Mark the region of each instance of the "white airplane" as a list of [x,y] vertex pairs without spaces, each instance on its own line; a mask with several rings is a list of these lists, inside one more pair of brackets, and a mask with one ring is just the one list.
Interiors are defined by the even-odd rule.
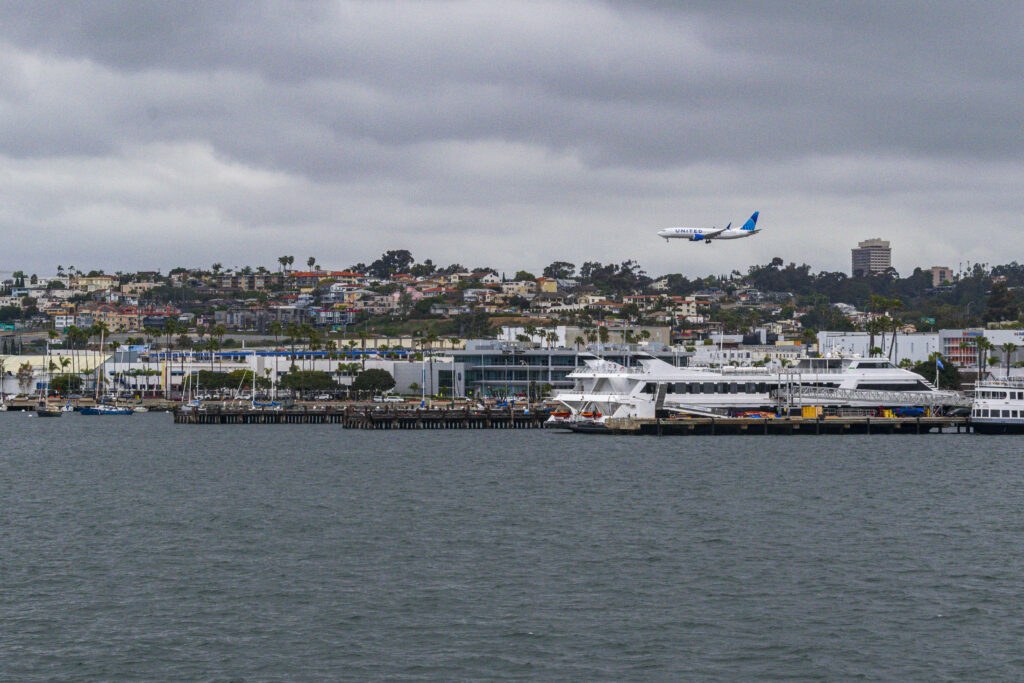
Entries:
[[755,227],[760,212],[755,211],[751,217],[741,228],[731,229],[731,222],[724,228],[720,229],[714,228],[710,229],[681,227],[661,229],[657,234],[665,239],[686,239],[690,241],[701,241],[709,243],[714,239],[736,239],[750,236],[761,231]]
[[671,239],[685,239],[691,241],[703,241],[708,242],[727,231],[729,226],[725,228],[714,228],[710,229],[690,227],[682,227],[668,228],[658,231],[658,235],[662,237],[667,241]]

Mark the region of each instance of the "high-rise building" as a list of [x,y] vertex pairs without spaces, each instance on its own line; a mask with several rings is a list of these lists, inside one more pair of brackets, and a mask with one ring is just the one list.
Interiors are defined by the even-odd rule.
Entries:
[[952,283],[952,272],[949,267],[939,266],[933,266],[931,269],[933,287],[938,287],[944,284]]
[[861,276],[884,272],[891,267],[891,251],[890,242],[876,238],[859,242],[858,247],[852,250],[852,275]]

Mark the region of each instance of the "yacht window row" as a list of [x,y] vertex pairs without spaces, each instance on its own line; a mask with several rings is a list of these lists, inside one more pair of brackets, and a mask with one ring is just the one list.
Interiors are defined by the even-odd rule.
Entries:
[[995,409],[979,408],[975,407],[972,412],[974,417],[1011,418],[1020,418],[1024,417],[1024,411],[1007,409]]
[[916,382],[891,382],[887,383],[875,382],[859,382],[856,389],[864,390],[887,391],[928,391],[932,390],[923,382],[920,381]]
[[[665,384],[667,394],[734,394],[738,393],[751,394],[765,394],[779,388],[779,384],[771,382],[677,382]],[[833,388],[838,387],[838,383],[820,382],[804,383],[805,386],[829,387]],[[649,382],[643,388],[642,393],[653,394],[657,391],[658,383]]]
[[1004,391],[979,391],[977,397],[978,398],[983,399],[1006,400],[1024,400],[1024,391],[1012,391],[1008,392]]

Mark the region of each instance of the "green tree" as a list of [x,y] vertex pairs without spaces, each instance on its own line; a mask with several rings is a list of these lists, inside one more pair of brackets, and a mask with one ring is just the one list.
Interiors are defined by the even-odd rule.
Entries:
[[362,372],[356,377],[352,385],[353,390],[361,393],[372,394],[377,394],[385,392],[391,389],[395,386],[395,381],[391,374],[384,370],[378,369],[370,369]]
[[575,272],[576,268],[573,263],[561,261],[555,261],[543,269],[543,276],[558,279],[565,279],[572,278]]
[[17,380],[22,393],[28,393],[34,374],[33,366],[28,362],[24,362],[19,367],[16,373]]
[[[961,376],[959,371],[953,363],[947,359],[942,363],[943,367],[939,371],[939,387],[946,389],[960,390],[961,386]],[[936,374],[936,358],[939,358],[938,354],[932,354],[932,359],[916,364],[911,371],[930,381],[934,381]]]
[[316,391],[332,390],[337,388],[337,384],[328,372],[323,371],[294,369],[290,371],[280,379],[279,383],[281,387],[302,393]]
[[60,395],[64,396],[81,391],[82,385],[82,380],[80,376],[68,373],[55,375],[50,382],[51,391],[55,391]]

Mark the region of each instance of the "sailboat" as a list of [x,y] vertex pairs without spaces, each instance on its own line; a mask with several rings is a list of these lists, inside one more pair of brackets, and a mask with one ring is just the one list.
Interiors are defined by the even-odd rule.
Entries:
[[101,330],[100,351],[100,356],[97,362],[96,371],[96,382],[95,397],[96,405],[89,407],[84,407],[79,411],[83,415],[133,415],[134,413],[131,408],[123,407],[101,403],[99,394],[102,376],[103,356],[103,348],[104,338],[103,333]]
[[50,365],[51,361],[51,357],[49,344],[47,344],[46,351],[46,365],[47,379],[45,389],[41,390],[40,402],[35,410],[38,417],[61,417],[63,413],[59,406],[55,407],[50,406],[49,401],[49,391],[52,375]]

